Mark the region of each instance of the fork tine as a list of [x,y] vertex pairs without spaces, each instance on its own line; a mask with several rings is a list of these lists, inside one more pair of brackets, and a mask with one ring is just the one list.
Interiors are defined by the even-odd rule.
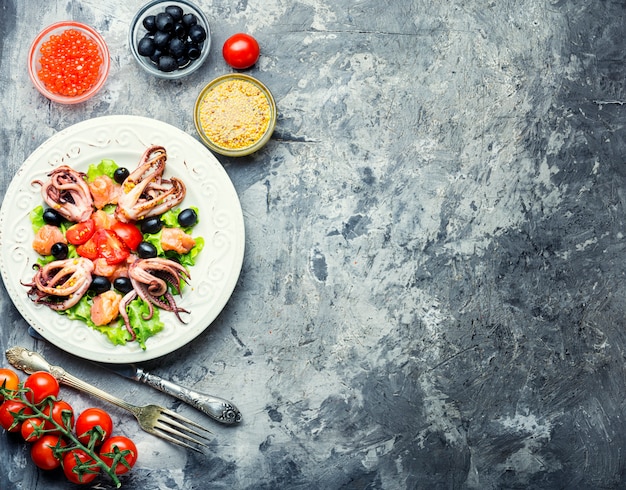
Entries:
[[158,420],[198,436],[204,439],[209,439],[207,436],[191,428],[194,427],[209,434],[213,434],[210,430],[183,416],[171,410],[163,408],[159,417]]
[[[152,434],[170,442],[186,448],[191,449],[197,452],[202,453],[203,451],[194,446],[169,435],[158,428],[160,427],[153,427],[150,431]],[[208,447],[207,445],[201,442],[191,438],[189,439],[194,442],[200,446],[204,447]],[[179,433],[177,434],[185,436]]]
[[[158,417],[160,418],[154,422],[154,427],[159,429],[184,438],[191,441],[203,444],[205,442],[198,441],[190,435],[194,435],[208,441],[208,438],[203,436],[195,431],[184,426],[176,422],[163,417]],[[188,432],[188,434],[176,429],[178,428],[184,430]]]

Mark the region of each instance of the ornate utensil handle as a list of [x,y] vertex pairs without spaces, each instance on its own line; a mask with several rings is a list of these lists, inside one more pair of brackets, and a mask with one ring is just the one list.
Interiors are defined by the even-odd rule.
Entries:
[[44,357],[37,353],[20,346],[15,346],[6,351],[6,357],[10,364],[28,374],[31,374],[37,371],[44,371],[49,373],[56,378],[59,382],[93,395],[127,410],[133,412],[135,407],[81,380],[66,372],[62,367],[51,365]]
[[242,415],[235,405],[229,401],[218,397],[198,392],[182,386],[145,371],[137,367],[137,380],[161,391],[177,398],[189,404],[214,419],[225,424],[232,424],[239,423],[242,419]]

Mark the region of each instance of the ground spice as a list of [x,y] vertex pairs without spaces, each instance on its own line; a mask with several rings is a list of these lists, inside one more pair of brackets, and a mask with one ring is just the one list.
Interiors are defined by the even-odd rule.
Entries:
[[265,94],[255,85],[249,81],[237,79],[223,81],[209,90],[201,102],[200,111],[200,125],[205,134],[215,145],[227,149],[239,149],[251,146],[260,140],[267,130],[270,123],[271,111],[269,102]]

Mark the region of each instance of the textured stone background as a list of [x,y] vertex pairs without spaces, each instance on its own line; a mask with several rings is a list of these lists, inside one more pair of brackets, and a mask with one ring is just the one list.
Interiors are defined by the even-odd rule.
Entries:
[[[137,114],[160,119],[195,134],[191,112],[201,86],[229,70],[221,57],[221,43],[234,32],[250,31],[261,43],[262,58],[249,72],[270,86],[281,112],[273,140],[257,155],[237,160],[220,157],[239,194],[246,221],[246,256],[239,284],[222,315],[194,343],[147,366],[155,372],[195,388],[232,399],[244,413],[244,424],[234,428],[216,426],[210,454],[204,458],[175,449],[141,432],[127,415],[112,408],[119,429],[136,438],[142,456],[124,483],[127,488],[286,488],[465,488],[620,488],[625,482],[624,352],[625,154],[625,4],[622,0],[432,1],[263,0],[199,2],[212,22],[213,46],[208,65],[185,81],[163,82],[140,73],[127,47],[128,23],[141,2],[1,1],[0,25],[0,140],[6,154],[0,179],[3,193],[24,159],[51,135],[77,122],[104,114]],[[43,26],[66,18],[93,24],[111,47],[112,71],[104,90],[91,101],[76,107],[56,106],[37,94],[27,78],[26,59],[30,41]],[[28,337],[25,323],[4,293],[0,300],[2,349],[18,344],[34,348],[81,377],[128,399],[165,404],[193,417],[197,413],[145,387],[121,380]],[[0,488],[33,489],[65,488],[61,474],[37,472],[20,440],[1,435]],[[72,391],[66,395],[79,409],[95,402]]]

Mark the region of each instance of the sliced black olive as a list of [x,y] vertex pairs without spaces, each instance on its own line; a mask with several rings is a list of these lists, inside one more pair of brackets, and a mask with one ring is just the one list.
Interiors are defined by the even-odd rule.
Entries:
[[61,214],[55,210],[51,208],[47,208],[44,212],[42,217],[45,223],[54,226],[60,226],[64,220]]
[[123,167],[119,167],[115,170],[114,175],[114,180],[119,184],[123,183],[129,175],[129,171],[127,168]]
[[51,248],[51,253],[55,259],[60,260],[66,259],[68,255],[69,251],[67,244],[62,242],[58,242],[53,244]]
[[201,54],[201,50],[197,44],[188,44],[187,47],[187,55],[190,60],[194,60],[199,58]]
[[142,56],[148,56],[148,57],[153,55],[156,48],[153,37],[148,36],[144,36],[138,43],[137,48],[137,52]]
[[163,223],[159,217],[148,217],[140,222],[140,229],[143,234],[154,234],[159,232],[163,228]]
[[125,277],[119,277],[114,280],[113,284],[114,288],[120,292],[120,293],[125,294],[131,291],[133,288],[132,284],[129,278]]
[[181,20],[183,16],[183,10],[181,7],[174,5],[170,5],[165,8],[165,12],[171,15],[171,16],[174,20],[175,21]]
[[197,214],[192,208],[187,208],[179,213],[178,218],[178,222],[180,226],[185,228],[194,226],[198,220]]
[[178,68],[178,64],[175,58],[169,55],[164,55],[159,58],[159,61],[157,67],[160,71],[167,72],[172,72]]
[[195,43],[199,43],[203,42],[206,38],[206,30],[200,25],[197,24],[190,27],[188,33],[190,39]]
[[156,15],[156,26],[158,31],[165,32],[171,32],[174,27],[174,20],[170,14],[166,12],[161,12]]
[[152,33],[156,31],[156,19],[154,15],[150,15],[146,17],[145,17],[142,23],[148,32]]
[[182,21],[185,26],[190,27],[197,24],[197,17],[192,13],[188,13],[184,15],[183,14]]
[[111,289],[111,283],[109,279],[103,276],[94,275],[91,282],[90,289],[97,295],[103,293]]
[[154,43],[157,48],[162,48],[162,49],[167,47],[171,38],[171,34],[167,32],[163,31],[157,31],[154,36]]
[[157,250],[155,246],[149,242],[143,241],[138,245],[136,253],[139,257],[144,259],[149,258],[153,258],[157,256]]

